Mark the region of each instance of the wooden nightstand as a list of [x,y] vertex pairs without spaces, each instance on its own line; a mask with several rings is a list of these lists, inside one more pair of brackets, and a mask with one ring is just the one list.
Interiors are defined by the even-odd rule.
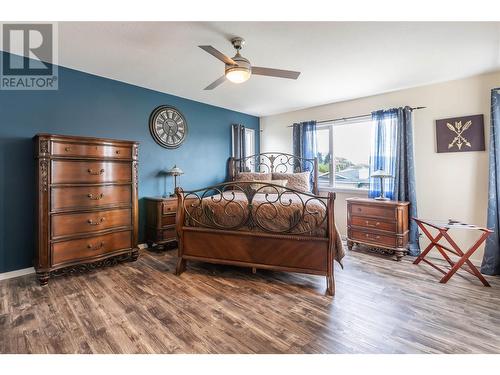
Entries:
[[347,231],[348,233],[347,244],[350,251],[354,244],[363,244],[373,248],[387,250],[393,253],[395,260],[399,260],[407,253],[408,235],[408,210],[409,202],[391,201],[383,201],[365,198],[347,198]]
[[175,227],[176,219],[177,201],[177,197],[169,197],[165,198],[157,197],[145,197],[146,205],[146,242],[149,248],[156,248],[159,244],[162,248],[171,247],[175,247],[177,244],[177,239]]

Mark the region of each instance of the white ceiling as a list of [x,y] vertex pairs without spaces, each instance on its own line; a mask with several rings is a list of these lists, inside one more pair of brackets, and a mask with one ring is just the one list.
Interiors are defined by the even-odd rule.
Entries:
[[[59,26],[59,64],[68,67],[171,94],[255,115],[262,116],[437,82],[452,80],[500,69],[500,23],[447,23],[307,22],[61,22]],[[249,81],[238,85],[227,82],[212,91],[202,89],[223,74],[224,64],[196,46],[211,45],[230,56],[235,55],[229,40],[233,36],[245,37],[247,43],[241,53],[255,65],[301,71],[301,75],[297,81],[259,76],[253,76]]]

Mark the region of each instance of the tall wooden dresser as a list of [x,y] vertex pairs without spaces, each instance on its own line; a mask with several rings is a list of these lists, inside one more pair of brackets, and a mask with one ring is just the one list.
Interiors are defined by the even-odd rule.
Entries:
[[43,134],[34,136],[35,146],[37,193],[37,213],[35,267],[40,285],[46,285],[51,275],[70,274],[117,263],[119,261],[136,260],[138,255],[138,144],[134,142],[95,138],[77,137]]
[[399,261],[407,252],[408,236],[408,210],[409,202],[393,201],[384,201],[366,198],[347,198],[347,231],[348,233],[347,244],[350,251],[353,245],[361,243],[369,247],[388,250],[394,254],[394,258]]

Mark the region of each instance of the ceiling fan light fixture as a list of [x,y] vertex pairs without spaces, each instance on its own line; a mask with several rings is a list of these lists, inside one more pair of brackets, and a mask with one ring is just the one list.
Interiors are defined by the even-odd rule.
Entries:
[[251,74],[251,70],[245,67],[235,66],[226,69],[225,74],[226,78],[230,81],[234,83],[242,83],[246,81],[250,78]]
[[222,84],[227,80],[237,84],[245,82],[253,75],[267,76],[274,77],[292,79],[297,79],[301,72],[255,66],[253,68],[250,61],[241,55],[240,52],[245,42],[243,38],[237,37],[230,40],[236,50],[235,57],[231,58],[209,45],[200,45],[199,47],[219,60],[225,63],[224,75],[223,75],[203,89],[206,90],[212,90]]

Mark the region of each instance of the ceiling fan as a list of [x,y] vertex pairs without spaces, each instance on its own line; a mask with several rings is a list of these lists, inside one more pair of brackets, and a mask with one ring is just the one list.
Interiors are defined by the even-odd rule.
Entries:
[[232,59],[211,46],[204,45],[198,46],[202,49],[215,57],[225,63],[225,74],[206,87],[204,90],[212,90],[226,81],[226,79],[234,83],[241,83],[247,81],[252,74],[282,78],[293,79],[298,79],[300,72],[253,66],[251,65],[249,60],[240,55],[240,51],[245,43],[245,39],[238,37],[231,39],[232,46],[236,49],[236,54]]

